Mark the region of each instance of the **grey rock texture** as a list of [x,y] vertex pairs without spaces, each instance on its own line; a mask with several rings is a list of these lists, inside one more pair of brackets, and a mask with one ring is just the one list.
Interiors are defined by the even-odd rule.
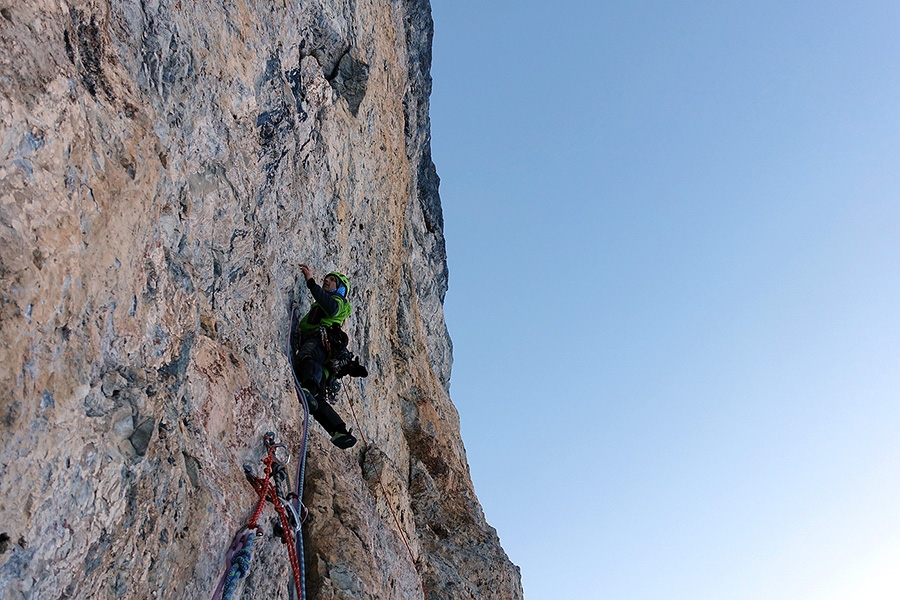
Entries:
[[[311,514],[304,527],[309,598],[414,598],[447,599],[522,599],[521,578],[486,522],[471,483],[455,409],[448,394],[452,352],[441,309],[448,282],[438,181],[430,150],[428,107],[432,25],[428,0],[121,0],[31,0],[0,5],[0,594],[1,598],[206,598],[217,585],[230,539],[248,520],[256,498],[240,467],[260,463],[262,433],[271,429],[296,458],[302,422],[285,354],[290,303],[310,304],[297,265],[307,261],[319,276],[334,268],[350,276],[355,311],[344,327],[372,375],[346,384],[336,408],[370,442],[342,452],[312,423],[305,500]],[[267,534],[257,543],[251,570],[238,589],[241,598],[286,598],[290,569],[282,543]]]

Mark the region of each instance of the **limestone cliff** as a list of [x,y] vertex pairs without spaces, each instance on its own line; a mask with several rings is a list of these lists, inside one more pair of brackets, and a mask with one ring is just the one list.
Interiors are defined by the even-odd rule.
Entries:
[[[422,598],[424,588],[403,540],[408,539],[430,599],[522,598],[520,577],[484,518],[470,480],[456,412],[448,394],[452,350],[441,312],[447,277],[437,176],[430,155],[428,107],[432,25],[428,0],[32,0],[0,2],[0,502],[0,598],[208,598],[217,584],[230,538],[247,521],[256,498],[240,470],[243,463],[260,464],[262,434],[271,429],[297,459],[302,420],[284,350],[290,303],[310,304],[297,265],[308,262],[319,276],[335,268],[351,278],[354,313],[344,327],[371,376],[348,383],[335,408],[370,441],[343,452],[331,445],[319,424],[311,424],[305,506],[307,586],[310,598]],[[282,543],[268,534],[257,545],[250,573],[239,589],[242,598],[286,598],[290,569]]]

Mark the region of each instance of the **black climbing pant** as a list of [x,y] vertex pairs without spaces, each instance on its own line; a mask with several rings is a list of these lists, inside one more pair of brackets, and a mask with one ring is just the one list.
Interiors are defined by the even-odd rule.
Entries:
[[306,389],[314,396],[317,406],[310,414],[317,420],[331,436],[336,432],[347,433],[346,424],[325,399],[323,366],[328,357],[328,353],[322,344],[320,336],[313,335],[301,341],[296,359],[295,368],[302,387]]

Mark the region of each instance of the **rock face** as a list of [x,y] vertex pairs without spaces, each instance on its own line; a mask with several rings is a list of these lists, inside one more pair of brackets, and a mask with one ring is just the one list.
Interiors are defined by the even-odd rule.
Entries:
[[[302,420],[285,353],[290,304],[310,305],[297,265],[310,263],[318,277],[335,268],[351,278],[354,313],[344,327],[371,376],[347,382],[335,409],[369,442],[343,452],[312,422],[304,504],[307,588],[309,598],[406,599],[432,599],[522,599],[520,578],[484,517],[471,483],[455,409],[448,395],[452,351],[441,311],[447,277],[437,176],[430,155],[428,107],[432,25],[428,0],[29,0],[0,7],[0,589],[1,598],[206,598],[218,584],[230,539],[248,521],[257,497],[241,472],[243,463],[260,464],[263,433],[271,429],[297,458]],[[286,598],[291,569],[282,543],[270,535],[268,506],[249,573],[237,588],[241,598]]]

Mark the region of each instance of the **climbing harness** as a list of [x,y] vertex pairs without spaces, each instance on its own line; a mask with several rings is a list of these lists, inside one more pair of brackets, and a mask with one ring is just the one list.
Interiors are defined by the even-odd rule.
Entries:
[[386,504],[392,516],[398,531],[406,547],[413,565],[419,577],[421,584],[424,597],[424,600],[428,600],[428,594],[424,578],[412,551],[411,547],[403,530],[398,517],[389,500],[386,488],[383,482],[379,471],[370,452],[368,452],[368,444],[362,429],[360,425],[348,391],[344,388],[345,395],[364,448],[366,448],[365,456],[369,459],[372,469],[375,474],[385,499]]

